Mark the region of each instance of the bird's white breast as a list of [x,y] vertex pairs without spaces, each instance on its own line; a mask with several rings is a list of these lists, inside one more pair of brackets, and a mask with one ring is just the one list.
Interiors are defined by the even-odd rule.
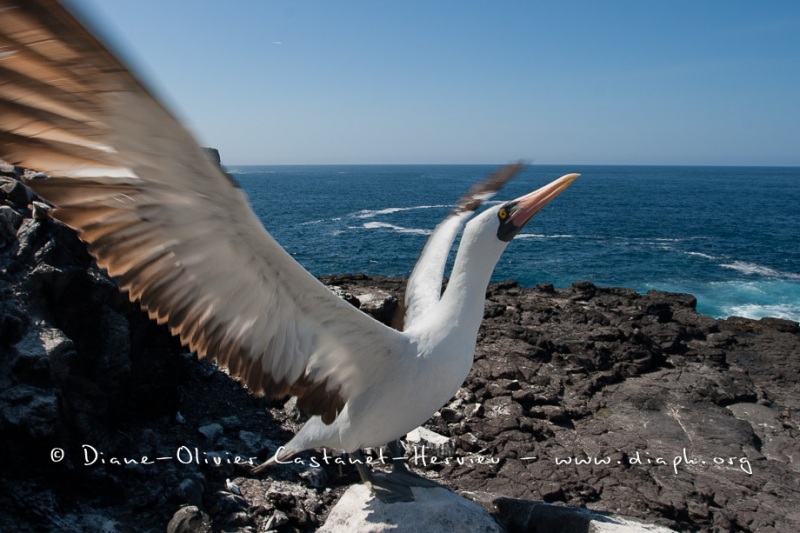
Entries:
[[392,368],[386,368],[382,379],[362,395],[350,401],[347,415],[349,430],[341,433],[342,447],[348,449],[382,445],[412,430],[425,422],[453,396],[465,379],[472,364],[476,336],[451,325],[444,328],[426,327],[424,331],[406,331],[408,335],[415,338],[413,345],[417,352],[412,356],[400,358]]

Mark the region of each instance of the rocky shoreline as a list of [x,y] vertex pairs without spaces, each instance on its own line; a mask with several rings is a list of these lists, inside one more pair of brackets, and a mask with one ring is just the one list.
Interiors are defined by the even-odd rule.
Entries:
[[[525,289],[510,281],[490,286],[473,369],[457,396],[424,426],[447,439],[440,447],[406,442],[411,467],[488,508],[508,531],[533,530],[548,520],[541,502],[615,513],[681,531],[800,531],[799,417],[800,329],[797,323],[778,319],[714,319],[697,313],[691,295],[598,287],[583,281],[559,290],[547,284]],[[50,530],[57,531],[311,531],[323,524],[334,503],[358,477],[353,467],[337,464],[337,455],[320,462],[322,451],[302,455],[304,464],[278,465],[263,479],[250,477],[248,462],[264,460],[289,438],[304,416],[290,402],[271,402],[255,397],[208,362],[197,360],[118,292],[113,282],[94,264],[72,231],[29,208],[35,198],[19,181],[18,168],[0,167],[0,368],[0,531]],[[345,275],[324,277],[324,282],[380,320],[389,320],[404,288],[405,279]]]

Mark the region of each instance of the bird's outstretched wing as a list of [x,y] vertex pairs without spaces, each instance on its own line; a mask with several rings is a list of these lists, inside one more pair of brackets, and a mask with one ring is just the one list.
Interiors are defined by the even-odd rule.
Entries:
[[367,388],[381,365],[389,364],[408,348],[407,339],[336,297],[283,250],[262,227],[239,188],[208,158],[189,133],[104,46],[55,0],[0,0],[0,159],[47,173],[50,177],[31,181],[31,187],[56,206],[54,216],[77,230],[96,259],[143,308],[200,356],[210,356],[253,389],[274,397],[297,395],[299,405],[331,422],[350,396]]
[[524,168],[524,164],[517,163],[503,167],[481,182],[474,185],[467,193],[463,195],[451,213],[438,225],[428,239],[410,276],[406,286],[404,329],[411,327],[428,309],[440,299],[443,279],[446,263],[455,238],[466,222],[484,202],[494,196],[501,187]]

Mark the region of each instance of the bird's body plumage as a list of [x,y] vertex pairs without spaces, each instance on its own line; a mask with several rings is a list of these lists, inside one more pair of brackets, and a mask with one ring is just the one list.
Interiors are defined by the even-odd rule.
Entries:
[[[380,446],[410,431],[423,423],[455,394],[471,368],[478,330],[483,317],[485,291],[490,279],[495,260],[506,244],[496,240],[498,250],[476,250],[471,247],[492,244],[489,239],[478,239],[474,232],[497,230],[484,221],[491,222],[491,211],[474,220],[475,225],[467,225],[448,287],[442,298],[436,297],[413,322],[407,321],[404,336],[408,341],[406,351],[381,368],[381,374],[365,392],[350,399],[339,416],[328,426],[316,417],[307,423],[285,447],[286,455],[306,449],[326,446],[352,451],[364,447]],[[429,288],[441,294],[441,274]]]

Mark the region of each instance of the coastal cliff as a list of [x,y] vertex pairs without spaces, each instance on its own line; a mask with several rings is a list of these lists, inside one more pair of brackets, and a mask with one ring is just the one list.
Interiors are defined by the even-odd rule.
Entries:
[[[424,426],[447,439],[439,448],[406,442],[410,467],[484,506],[510,531],[529,530],[554,521],[552,503],[615,513],[682,531],[800,531],[799,444],[800,329],[796,322],[774,319],[712,318],[697,313],[691,295],[598,287],[583,281],[559,290],[547,284],[527,289],[509,281],[489,286],[473,369],[454,399]],[[164,531],[256,530],[305,531],[319,527],[340,495],[359,476],[336,452],[308,452],[296,464],[275,466],[264,479],[251,477],[249,468],[274,454],[304,419],[292,402],[272,402],[255,397],[208,362],[198,360],[117,291],[114,282],[95,265],[74,232],[47,217],[46,210],[18,180],[20,170],[7,166],[0,168],[0,496],[0,530]],[[322,278],[335,291],[378,319],[390,321],[406,279],[342,275]]]

